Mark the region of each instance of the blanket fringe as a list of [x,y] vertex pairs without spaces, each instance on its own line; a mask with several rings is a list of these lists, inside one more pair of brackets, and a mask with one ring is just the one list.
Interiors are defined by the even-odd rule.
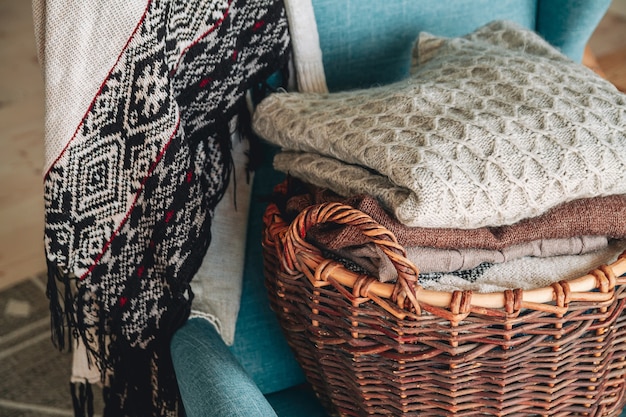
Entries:
[[93,391],[90,383],[86,381],[83,383],[70,383],[70,388],[74,411],[74,417],[94,417],[94,402]]
[[49,300],[49,305],[51,316],[51,334],[52,341],[55,347],[62,351],[66,349],[71,352],[73,346],[70,329],[75,328],[75,315],[73,297],[71,287],[71,279],[69,275],[63,273],[61,269],[55,264],[48,261],[47,270],[48,276],[46,294]]
[[273,74],[270,81],[265,79],[251,86],[248,97],[244,97],[239,107],[238,118],[238,129],[242,136],[249,141],[249,151],[246,153],[248,160],[246,167],[246,180],[249,182],[250,173],[255,172],[260,166],[264,160],[262,152],[263,148],[261,140],[252,129],[252,113],[258,103],[271,94],[287,88],[290,77],[289,65],[287,63],[278,71]]

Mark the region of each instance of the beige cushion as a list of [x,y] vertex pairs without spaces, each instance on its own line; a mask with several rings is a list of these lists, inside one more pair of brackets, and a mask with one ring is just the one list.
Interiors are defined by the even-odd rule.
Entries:
[[536,216],[561,203],[579,198],[626,193],[626,100],[624,95],[591,71],[565,57],[534,33],[509,22],[494,22],[464,37],[448,39],[423,34],[416,45],[411,78],[398,83],[359,91],[327,94],[278,93],[261,102],[254,115],[254,128],[261,136],[285,150],[274,159],[276,168],[319,186],[330,188],[345,196],[364,193],[376,196],[404,223],[410,226],[470,228],[511,224],[523,219]]

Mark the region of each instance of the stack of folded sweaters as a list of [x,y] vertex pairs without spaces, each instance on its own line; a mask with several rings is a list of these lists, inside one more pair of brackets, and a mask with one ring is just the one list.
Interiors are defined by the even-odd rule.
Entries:
[[[281,93],[272,95],[260,104],[254,115],[254,127],[259,135],[283,148],[274,161],[275,167],[320,188],[303,199],[311,203],[340,198],[369,214],[394,233],[420,271],[422,284],[435,290],[472,289],[486,292],[512,288],[533,288],[585,274],[592,267],[611,261],[626,248],[626,97],[607,82],[558,52],[534,33],[508,22],[494,22],[464,37],[448,39],[425,34],[420,37],[413,52],[410,78],[394,84],[356,91],[326,94]],[[394,271],[378,250],[349,229],[319,233],[313,238],[323,247],[386,281],[395,279]],[[297,208],[302,195],[291,204]]]
[[[329,190],[291,179],[287,182],[285,204],[279,204],[284,219],[290,220],[307,207],[328,202],[340,202],[366,213],[394,234],[407,253],[407,258],[420,269],[420,282],[424,288],[445,291],[468,289],[483,292],[491,292],[517,288],[529,289],[547,286],[558,280],[575,278],[584,274],[594,267],[611,261],[626,248],[626,220],[626,195],[619,195],[580,199],[559,205],[542,215],[505,226],[466,229],[409,227],[401,223],[370,195],[359,195],[348,198],[340,196]],[[353,226],[333,226],[317,225],[309,231],[307,238],[321,249],[325,256],[343,262],[347,268],[378,277],[382,282],[395,281],[397,274],[392,264],[383,251]]]

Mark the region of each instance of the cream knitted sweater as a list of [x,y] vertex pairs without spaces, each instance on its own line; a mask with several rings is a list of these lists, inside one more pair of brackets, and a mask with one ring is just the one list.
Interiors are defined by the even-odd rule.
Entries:
[[272,95],[260,104],[254,116],[254,128],[265,139],[281,146],[285,151],[274,159],[276,168],[319,186],[330,188],[345,196],[362,193],[378,197],[401,221],[409,226],[471,228],[512,224],[522,219],[536,216],[561,203],[579,198],[626,193],[626,97],[611,85],[580,65],[569,60],[534,33],[509,22],[494,22],[465,37],[448,39],[422,35],[415,47],[413,73],[407,80],[391,85],[357,91],[326,94],[285,93]]

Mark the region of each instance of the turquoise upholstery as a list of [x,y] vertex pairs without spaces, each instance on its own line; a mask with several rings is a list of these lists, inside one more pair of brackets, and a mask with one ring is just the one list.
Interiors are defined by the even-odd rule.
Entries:
[[[536,30],[550,42],[574,60],[580,61],[585,44],[609,5],[610,0],[385,0],[340,1],[336,0],[312,0],[318,28],[328,86],[331,92],[392,82],[407,76],[411,45],[421,30],[444,36],[463,35],[492,20],[509,19]],[[303,384],[304,378],[283,338],[275,317],[269,309],[263,282],[263,261],[261,255],[261,217],[266,205],[261,197],[269,195],[274,184],[279,183],[284,176],[271,168],[271,150],[266,149],[266,162],[256,174],[249,222],[243,295],[234,344],[229,354],[215,355],[202,349],[214,349],[213,344],[193,342],[203,337],[219,342],[209,323],[190,323],[179,330],[172,343],[172,353],[184,403],[188,416],[267,416],[266,411],[251,414],[247,401],[262,401],[252,391],[250,378],[279,416],[318,417],[325,415],[311,393]],[[241,387],[242,396],[232,392],[219,392],[211,378],[230,378],[229,387]],[[230,370],[226,373],[203,371],[198,369]],[[267,410],[264,403],[259,410]]]
[[[265,292],[262,259],[261,239],[263,224],[262,218],[266,207],[263,203],[272,192],[273,186],[284,180],[284,174],[275,171],[271,166],[274,151],[267,145],[264,150],[265,161],[255,174],[257,178],[263,178],[263,181],[255,181],[253,185],[251,209],[249,215],[247,245],[245,260],[243,291],[240,309],[236,326],[235,341],[231,349],[233,353],[254,379],[263,393],[273,393],[305,382],[304,376],[283,337],[274,314],[270,309]],[[260,293],[265,300],[259,301]]]
[[[313,0],[328,87],[332,91],[382,84],[399,80],[408,75],[410,53],[413,43],[421,31],[447,36],[461,36],[492,20],[507,19],[515,21],[526,27],[535,27],[537,8],[537,0],[501,0],[488,2],[471,0],[458,0],[452,1],[370,0],[348,1],[340,8],[336,0]],[[489,3],[488,8],[476,5]]]
[[410,50],[419,33],[425,31],[442,36],[461,36],[493,20],[502,19],[511,20],[536,31],[573,60],[581,61],[584,47],[609,4],[609,0],[590,1],[580,0],[499,0],[486,1],[466,0],[443,1],[439,0],[365,0],[341,2],[334,0],[313,0],[328,87],[332,91],[368,86],[396,81],[408,75]]

